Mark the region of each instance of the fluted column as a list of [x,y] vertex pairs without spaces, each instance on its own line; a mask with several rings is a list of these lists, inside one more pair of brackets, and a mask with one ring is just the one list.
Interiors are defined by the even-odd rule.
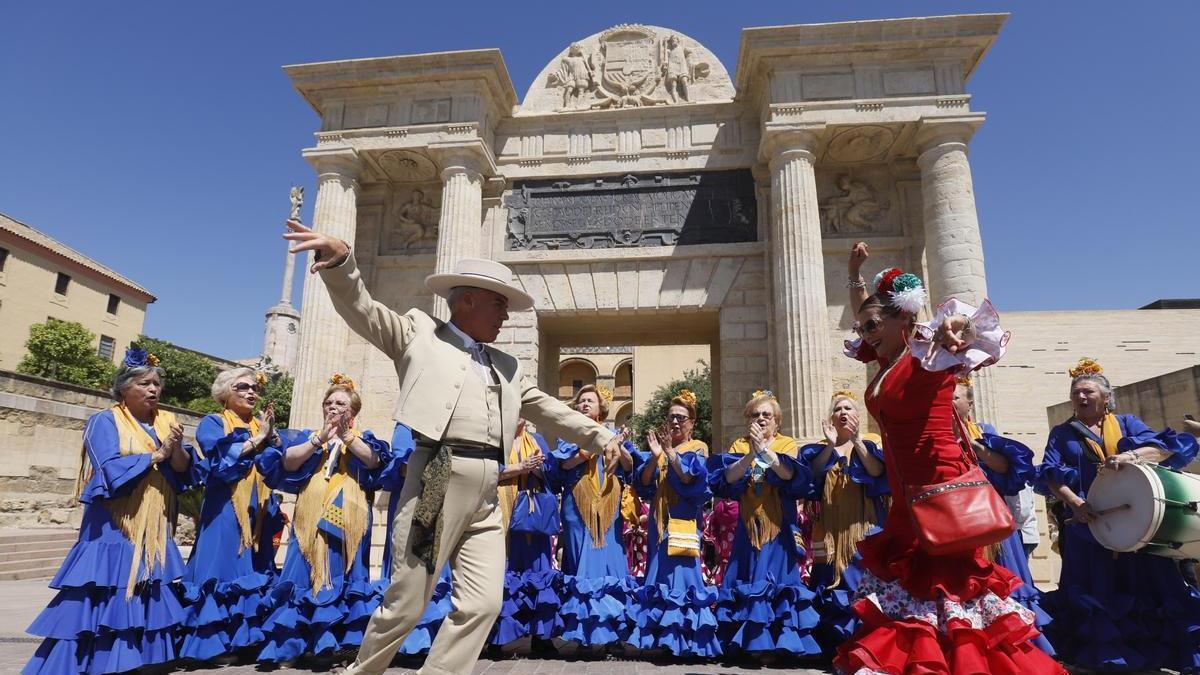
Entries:
[[814,133],[788,133],[774,143],[775,151],[770,158],[771,184],[771,213],[768,248],[771,268],[775,338],[774,342],[777,385],[787,433],[800,438],[816,438],[821,436],[821,422],[825,415],[832,389],[832,368],[821,232],[815,178],[815,157],[813,153],[817,138]]
[[[922,184],[923,213],[930,298],[934,307],[951,297],[977,306],[988,295],[981,238],[970,166],[967,155],[967,143],[982,120],[976,116],[960,120],[924,121],[917,137]],[[983,421],[998,424],[995,385],[987,369],[982,369],[975,377],[975,414]]]
[[[435,259],[435,273],[451,272],[459,259],[466,257],[477,257],[479,253],[482,221],[482,177],[474,162],[467,158],[457,158],[450,161],[442,172],[443,184],[439,225]],[[431,314],[444,320],[449,318],[449,310],[443,298],[434,297]]]
[[[318,275],[306,274],[303,286],[303,301],[301,311],[301,333],[296,365],[290,424],[294,428],[315,428],[319,426],[321,398],[331,373],[344,368],[345,350],[350,334],[346,323],[335,311],[324,284]],[[305,154],[318,173],[318,191],[314,209],[312,229],[344,240],[353,247],[357,225],[357,208],[359,160],[353,149],[329,152],[317,151]]]

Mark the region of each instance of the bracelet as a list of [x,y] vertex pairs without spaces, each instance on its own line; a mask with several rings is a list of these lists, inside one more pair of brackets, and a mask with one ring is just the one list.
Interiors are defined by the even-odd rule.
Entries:
[[857,280],[851,279],[847,281],[846,287],[852,289],[862,289],[866,287],[866,283],[864,279],[860,276]]
[[974,336],[974,325],[970,317],[965,315],[961,315],[964,320],[964,324],[962,329],[962,333],[963,337]]
[[313,432],[308,439],[311,445],[312,445],[316,448],[322,448],[323,446],[319,433]]

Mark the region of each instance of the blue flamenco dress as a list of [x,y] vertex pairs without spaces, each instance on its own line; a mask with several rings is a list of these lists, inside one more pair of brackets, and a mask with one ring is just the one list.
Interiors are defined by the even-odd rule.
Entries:
[[[853,602],[863,576],[857,545],[861,540],[880,530],[885,521],[890,495],[886,472],[872,477],[856,451],[844,456],[832,451],[823,463],[818,462],[827,445],[815,442],[800,449],[800,459],[812,472],[812,481],[807,496],[813,524],[812,549],[808,553],[815,559],[808,584],[817,595],[816,604],[821,619],[815,633],[825,655],[829,656],[858,629],[861,623],[853,609]],[[864,439],[863,445],[873,458],[884,463],[884,451],[874,440]]]
[[821,649],[813,634],[820,617],[813,605],[815,594],[803,584],[799,563],[805,554],[800,529],[797,525],[797,500],[809,492],[811,480],[810,469],[797,459],[798,449],[794,439],[780,435],[771,442],[770,449],[777,454],[781,464],[792,470],[792,477],[784,480],[772,469],[756,465],[734,482],[727,480],[726,471],[752,451],[747,439],[736,440],[728,452],[708,459],[708,484],[715,497],[739,501],[739,517],[727,570],[722,581],[717,605],[718,635],[727,652],[778,652],[801,657],[820,655]]
[[[648,522],[649,559],[644,584],[637,590],[633,613],[634,621],[628,642],[641,650],[666,649],[677,657],[715,657],[723,653],[716,635],[717,623],[713,608],[718,596],[717,588],[704,584],[699,555],[699,523],[704,505],[710,497],[706,465],[707,447],[703,442],[692,440],[677,448],[682,470],[692,481],[685,483],[667,463],[665,454],[653,465],[650,485],[644,485],[640,479],[644,466],[655,461],[651,453],[638,451],[634,454],[634,485],[641,496],[652,501],[651,513]],[[672,520],[682,529],[690,521],[696,534],[696,555],[670,555],[668,531]]]
[[[500,500],[507,522],[507,561],[501,610],[489,636],[489,645],[503,646],[525,637],[549,641],[562,627],[560,594],[563,574],[554,567],[552,537],[558,534],[559,521],[557,503],[544,478],[531,474],[507,481],[499,486]],[[513,443],[508,463],[517,463],[538,452],[544,457],[549,457],[549,450],[545,440],[538,434],[526,432]],[[502,472],[506,467],[502,463],[497,470]]]
[[[254,454],[242,454],[243,444],[252,437],[247,427],[233,426],[227,432],[227,412],[204,417],[197,428],[196,439],[203,454],[196,457],[197,471],[204,474],[205,489],[197,537],[182,583],[188,613],[180,657],[203,661],[241,649],[257,647],[266,639],[261,626],[270,608],[267,598],[276,577],[274,537],[283,530],[284,521],[278,500],[269,490],[256,467]],[[254,546],[245,545],[234,501],[239,489],[250,492],[244,520],[255,531],[250,534]]]
[[[1189,672],[1200,667],[1200,596],[1184,581],[1176,560],[1142,552],[1116,553],[1098,544],[1086,524],[1067,524],[1059,538],[1063,564],[1058,588],[1043,595],[1042,606],[1053,618],[1048,636],[1062,659],[1093,670],[1139,672],[1167,667]],[[1035,488],[1048,495],[1052,483],[1069,487],[1085,500],[1102,460],[1069,421],[1052,428]],[[1115,415],[1121,436],[1116,449],[1121,452],[1148,445],[1173,452],[1160,466],[1180,470],[1197,456],[1196,438],[1171,431],[1155,432],[1134,415]],[[1088,432],[1102,449],[1104,439]]]
[[[977,427],[968,427],[976,440],[992,452],[1000,454],[1007,460],[1009,467],[1005,473],[999,473],[981,461],[980,466],[998,493],[1006,497],[1018,495],[1025,486],[1036,479],[1037,471],[1033,463],[1033,453],[1030,448],[1014,440],[997,435],[992,425],[982,424]],[[1051,656],[1056,654],[1046,634],[1052,619],[1041,607],[1041,591],[1035,586],[1025,553],[1019,528],[994,549],[995,562],[1011,571],[1022,581],[1023,585],[1012,592],[1011,597],[1033,612],[1038,629],[1043,632],[1031,643]]]
[[[148,569],[144,560],[139,563],[133,595],[127,598],[135,546],[114,521],[109,505],[138,491],[151,471],[159,471],[176,494],[184,491],[192,481],[191,471],[175,472],[167,461],[153,466],[150,453],[123,455],[112,409],[93,414],[84,429],[84,448],[94,470],[79,499],[85,505],[79,537],[49,586],[59,591],[28,629],[28,633],[45,638],[23,670],[23,674],[118,673],[176,660],[177,631],[185,616],[175,581],[183,575],[184,564],[174,540],[168,536],[165,542],[165,562]],[[161,443],[153,428],[141,425],[157,447]]]
[[[390,456],[389,444],[365,430],[360,437],[382,464],[370,470],[355,455],[337,443],[336,468],[330,467],[334,461],[335,443],[328,444],[292,472],[283,467],[285,448],[268,448],[255,460],[269,487],[300,496],[284,564],[270,595],[271,612],[262,627],[267,638],[258,660],[279,663],[305,655],[325,654],[360,647],[367,622],[378,602],[370,572],[371,530],[371,504],[374,490],[379,486],[379,470]],[[298,511],[305,507],[321,511],[320,515],[308,514],[308,520],[315,523],[313,546],[324,547],[324,561],[327,568],[326,583],[314,591],[312,566],[297,535],[297,526],[305,516]],[[351,518],[341,517],[352,510],[360,514],[360,531],[355,533]],[[351,560],[347,561],[344,540],[358,538]],[[285,447],[304,442],[312,431],[295,432],[295,441],[284,443]],[[307,489],[319,491],[308,501]]]
[[[393,432],[390,455],[379,471],[379,487],[389,493],[387,524],[380,577],[375,582],[375,596],[372,601],[372,609],[382,602],[383,595],[391,583],[392,565],[392,531],[406,475],[407,464],[416,447],[412,429],[397,422]],[[427,653],[445,617],[453,610],[450,569],[448,563],[442,570],[429,604],[399,650],[399,655],[414,656]]]
[[[631,479],[619,466],[613,475],[606,475],[603,455],[598,453],[566,470],[562,464],[579,456],[579,446],[559,439],[547,463],[546,479],[553,490],[561,495],[562,547],[562,627],[557,637],[586,647],[621,643],[629,638],[631,618],[629,610],[639,586],[630,573],[624,543],[624,521],[621,510],[624,485]],[[627,440],[623,446],[632,456],[637,450]]]

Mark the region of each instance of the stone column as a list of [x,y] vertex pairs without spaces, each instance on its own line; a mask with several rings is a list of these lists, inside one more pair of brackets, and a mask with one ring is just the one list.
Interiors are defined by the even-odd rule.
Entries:
[[821,234],[814,168],[817,133],[789,132],[776,140],[770,160],[771,184],[771,216],[769,229],[768,250],[772,284],[776,383],[788,433],[799,438],[819,438],[832,389],[831,338],[829,328]]
[[[301,334],[294,374],[295,379],[290,424],[291,428],[315,428],[319,425],[321,397],[331,374],[344,367],[345,350],[350,334],[347,324],[335,311],[324,284],[317,275],[305,274],[300,326]],[[344,149],[332,151],[311,151],[304,154],[318,172],[318,193],[315,203],[312,228],[343,240],[353,247],[356,233],[359,160],[355,151]]]
[[[952,297],[977,306],[987,295],[983,250],[970,167],[967,155],[967,143],[982,121],[982,116],[933,121],[923,120],[917,138],[922,184],[922,196],[930,301],[933,308]],[[975,375],[975,413],[979,419],[994,424],[998,424],[995,385],[987,368]]]
[[[435,273],[450,273],[459,259],[466,257],[475,257],[479,256],[482,221],[482,177],[476,163],[468,157],[453,157],[442,171],[443,186],[435,263]],[[449,310],[443,298],[433,297],[432,313],[435,317],[445,320],[449,318]]]

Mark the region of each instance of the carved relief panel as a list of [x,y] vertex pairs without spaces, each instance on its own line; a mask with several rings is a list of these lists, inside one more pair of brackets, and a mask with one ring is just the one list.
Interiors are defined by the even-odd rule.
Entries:
[[856,237],[876,235],[900,235],[903,231],[901,205],[894,178],[887,166],[875,165],[841,169],[834,167],[818,171],[817,180],[818,199],[822,232],[828,237]]

